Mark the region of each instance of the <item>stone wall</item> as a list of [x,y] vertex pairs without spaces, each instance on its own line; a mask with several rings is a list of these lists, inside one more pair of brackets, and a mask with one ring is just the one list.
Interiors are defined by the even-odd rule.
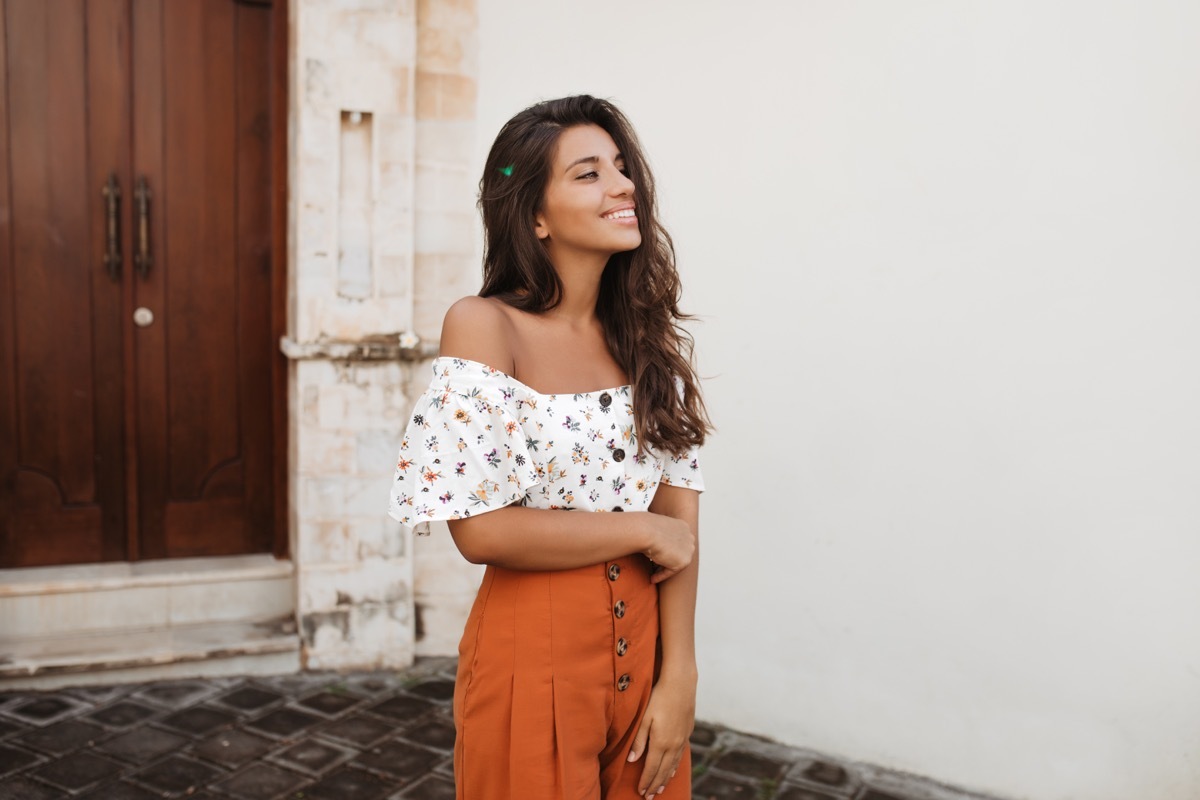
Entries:
[[[386,499],[399,442],[411,403],[424,387],[426,369],[408,360],[435,350],[441,318],[450,301],[475,290],[473,191],[466,169],[474,134],[477,17],[474,0],[292,0],[291,89],[289,336],[282,345],[290,357],[290,445],[291,551],[297,567],[297,612],[308,669],[406,666],[414,656],[413,555],[409,537],[386,516]],[[397,335],[417,332],[426,343],[394,354]],[[367,341],[377,346],[352,359],[344,355]]]

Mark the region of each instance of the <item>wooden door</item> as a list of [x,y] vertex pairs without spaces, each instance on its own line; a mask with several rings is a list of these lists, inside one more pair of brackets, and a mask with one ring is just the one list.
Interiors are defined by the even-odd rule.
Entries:
[[0,567],[279,551],[282,366],[275,344],[281,331],[282,225],[282,10],[269,3],[226,0],[5,0],[0,39],[0,195],[9,211],[0,216]]

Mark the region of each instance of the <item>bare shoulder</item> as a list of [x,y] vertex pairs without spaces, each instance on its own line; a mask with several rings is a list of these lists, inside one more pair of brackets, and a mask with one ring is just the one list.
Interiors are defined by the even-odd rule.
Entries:
[[486,364],[507,373],[513,369],[512,338],[512,323],[501,302],[493,299],[476,296],[466,296],[455,302],[448,310],[444,319],[440,343],[440,355],[471,360]]

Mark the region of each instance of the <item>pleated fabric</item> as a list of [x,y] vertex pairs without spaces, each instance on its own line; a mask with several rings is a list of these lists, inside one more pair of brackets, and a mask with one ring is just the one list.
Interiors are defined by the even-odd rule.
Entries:
[[[575,570],[531,572],[488,566],[461,640],[454,703],[456,734],[454,761],[457,800],[634,800],[644,761],[626,761],[658,669],[658,588],[649,581],[651,565],[639,554]],[[684,759],[659,800],[686,800],[691,797],[690,754],[685,748]]]

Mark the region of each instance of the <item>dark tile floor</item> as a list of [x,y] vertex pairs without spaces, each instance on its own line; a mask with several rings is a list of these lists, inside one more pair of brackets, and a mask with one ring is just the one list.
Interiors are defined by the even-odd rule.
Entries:
[[[408,671],[347,674],[311,673],[290,676],[196,679],[113,686],[89,686],[44,692],[0,690],[0,800],[42,800],[46,798],[87,798],[91,800],[149,800],[153,798],[227,798],[233,800],[440,800],[454,797],[451,754],[455,735],[451,712],[454,660],[428,658]],[[704,800],[966,800],[980,797],[858,764],[838,763],[817,754],[702,723],[693,735],[694,797]]]

